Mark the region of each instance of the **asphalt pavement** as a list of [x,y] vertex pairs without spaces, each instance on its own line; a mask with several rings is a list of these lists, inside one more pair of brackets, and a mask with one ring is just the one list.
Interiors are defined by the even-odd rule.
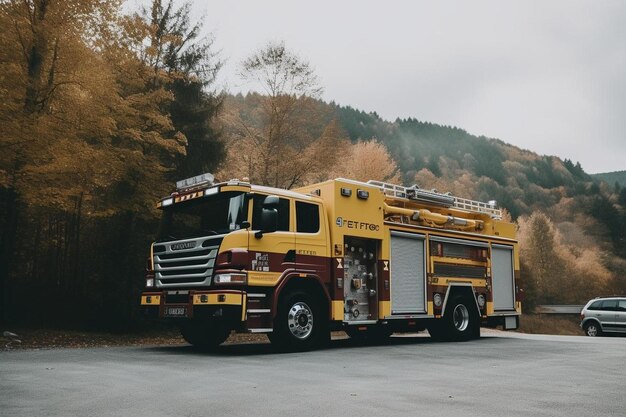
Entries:
[[478,340],[461,343],[435,342],[425,336],[393,337],[385,345],[367,346],[348,340],[333,340],[329,349],[303,353],[275,353],[269,344],[224,345],[217,353],[200,352],[188,346],[37,350],[0,352],[0,416],[272,416],[342,416],[622,416],[626,415],[626,337],[590,338],[582,336],[544,336],[499,332],[492,332]]

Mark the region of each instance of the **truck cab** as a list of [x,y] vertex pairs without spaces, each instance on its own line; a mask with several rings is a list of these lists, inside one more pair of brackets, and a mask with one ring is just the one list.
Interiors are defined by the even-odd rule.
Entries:
[[236,180],[214,184],[212,176],[205,175],[177,183],[177,191],[156,204],[163,213],[157,240],[152,244],[145,291],[141,297],[141,303],[152,317],[178,323],[184,338],[192,344],[207,347],[221,343],[231,331],[273,333],[276,313],[280,307],[278,294],[300,294],[304,300],[288,306],[297,308],[290,329],[280,329],[306,346],[319,338],[312,323],[314,310],[321,325],[324,313],[315,310],[328,310],[328,289],[330,281],[329,235],[323,202],[317,197],[280,189],[252,185],[248,182]]

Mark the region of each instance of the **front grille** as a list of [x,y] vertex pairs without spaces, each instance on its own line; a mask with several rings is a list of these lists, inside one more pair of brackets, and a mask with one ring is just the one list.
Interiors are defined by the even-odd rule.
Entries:
[[[178,270],[162,270],[161,272],[161,276],[168,277],[175,277],[181,275],[181,272]],[[203,268],[199,269],[191,269],[185,270],[185,275],[191,275],[204,274],[207,270],[209,268]]]
[[[178,241],[167,242],[154,246],[154,262],[155,276],[157,280],[157,286],[162,287],[178,287],[191,284],[201,286],[210,285],[211,278],[219,246],[222,239],[221,237],[205,238],[207,237]],[[188,249],[181,249],[173,251],[171,246],[178,244],[187,242],[195,242],[194,248]]]
[[[175,251],[175,252],[167,254],[167,253],[159,255],[160,259],[163,260],[169,260],[176,259],[180,258],[181,254],[181,251]],[[198,250],[193,252],[194,257],[210,255],[211,249],[204,249],[203,247],[203,250]],[[155,247],[155,253],[156,251],[156,245]]]

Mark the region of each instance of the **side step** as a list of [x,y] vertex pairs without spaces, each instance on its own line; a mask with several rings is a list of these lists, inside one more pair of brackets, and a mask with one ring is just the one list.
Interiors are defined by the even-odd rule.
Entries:
[[253,333],[268,333],[272,332],[272,320],[270,298],[267,294],[261,293],[247,293],[247,319],[246,323],[248,332]]

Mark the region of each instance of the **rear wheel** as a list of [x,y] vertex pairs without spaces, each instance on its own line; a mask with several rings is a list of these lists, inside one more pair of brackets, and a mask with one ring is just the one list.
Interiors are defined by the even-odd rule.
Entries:
[[190,321],[181,327],[181,334],[187,342],[196,347],[204,349],[214,349],[226,340],[230,334],[230,330],[222,325],[214,323],[198,321]]
[[444,316],[435,323],[428,327],[429,332],[433,338],[441,340],[460,341],[475,339],[480,337],[480,326],[478,313],[476,307],[472,305],[466,297],[455,297],[450,302],[446,308]]
[[596,322],[592,321],[585,324],[584,329],[586,335],[592,337],[601,336],[602,332],[600,327]]
[[276,346],[284,350],[297,351],[302,351],[309,350],[320,345],[328,337],[327,320],[323,313],[319,302],[313,297],[302,291],[295,291],[289,293],[282,297],[279,303],[277,315],[275,320],[274,331],[270,339]]

